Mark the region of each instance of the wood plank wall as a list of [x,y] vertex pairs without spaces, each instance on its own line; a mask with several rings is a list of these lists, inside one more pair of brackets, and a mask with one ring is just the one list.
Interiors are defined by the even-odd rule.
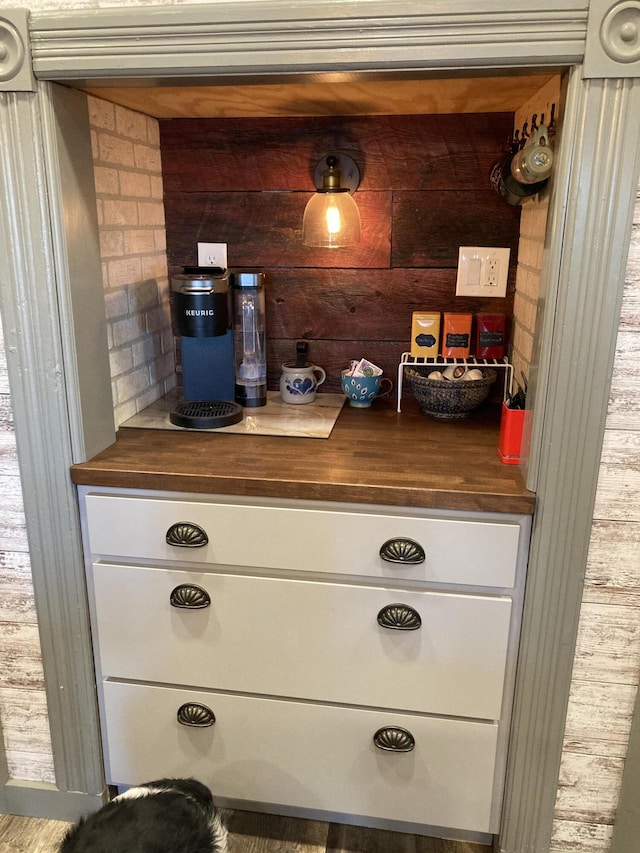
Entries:
[[[512,312],[520,210],[509,206],[489,187],[489,173],[513,127],[513,113],[487,114],[286,118],[177,119],[160,121],[169,275],[197,262],[197,242],[227,242],[229,267],[258,268],[267,271],[267,344],[269,388],[277,389],[281,363],[294,357],[296,339],[309,340],[311,360],[327,369],[326,391],[339,391],[339,372],[353,358],[367,357],[393,378],[401,353],[408,349],[412,310]],[[315,164],[332,151],[348,153],[359,165],[362,180],[355,197],[361,211],[363,238],[359,247],[350,249],[313,249],[301,245],[302,214],[312,191]],[[460,245],[509,247],[512,251],[507,299],[466,299],[455,296],[458,250]]]

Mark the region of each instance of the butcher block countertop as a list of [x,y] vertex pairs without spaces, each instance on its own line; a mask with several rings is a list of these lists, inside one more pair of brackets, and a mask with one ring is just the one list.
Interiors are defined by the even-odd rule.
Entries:
[[253,496],[335,501],[396,506],[530,514],[534,512],[535,494],[527,490],[518,465],[502,465],[497,456],[500,406],[487,405],[460,421],[439,421],[419,413],[413,400],[404,400],[402,413],[397,413],[392,399],[378,399],[368,410],[344,406],[328,439],[131,428],[120,428],[115,443],[85,463],[71,466],[72,481],[78,485],[188,492],[215,495]]

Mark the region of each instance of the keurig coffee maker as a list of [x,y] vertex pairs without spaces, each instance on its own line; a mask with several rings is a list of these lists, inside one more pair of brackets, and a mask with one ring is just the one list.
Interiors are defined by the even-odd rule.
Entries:
[[189,401],[234,401],[234,360],[230,279],[229,271],[218,268],[184,267],[184,273],[174,276],[171,281],[172,310],[176,329],[181,338],[181,353],[184,400]]
[[[210,404],[226,401],[228,409],[238,410],[242,418],[242,407],[249,408],[264,406],[267,401],[265,338],[264,272],[239,270],[235,271],[206,267],[185,267],[184,272],[171,278],[171,301],[175,327],[181,338],[181,352],[184,401],[206,404],[207,412],[192,425],[208,429]],[[187,427],[182,412],[173,411],[172,422]]]

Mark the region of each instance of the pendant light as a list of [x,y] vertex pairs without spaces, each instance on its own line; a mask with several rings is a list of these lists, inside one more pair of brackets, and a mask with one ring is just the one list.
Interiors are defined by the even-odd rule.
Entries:
[[359,170],[354,161],[346,155],[330,155],[316,165],[314,180],[317,190],[306,206],[303,219],[303,244],[308,246],[332,248],[352,246],[360,242],[360,216],[358,207],[351,195],[359,185]]

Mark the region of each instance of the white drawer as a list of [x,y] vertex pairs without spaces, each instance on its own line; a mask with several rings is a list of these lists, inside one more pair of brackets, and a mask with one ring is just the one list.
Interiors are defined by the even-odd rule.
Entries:
[[[97,637],[102,676],[188,685],[227,690],[489,719],[500,718],[511,609],[510,598],[421,591],[390,591],[381,587],[174,570],[98,563],[93,566]],[[388,605],[397,603],[419,615],[422,625],[416,631],[380,627],[376,617]],[[203,609],[183,609],[170,605],[171,591],[183,585],[194,585],[208,593],[211,604]]]
[[[86,497],[88,535],[91,554],[123,558],[207,563],[218,566],[240,566],[389,578],[398,577],[449,583],[503,587],[513,587],[520,529],[518,523],[400,516],[372,513],[269,506],[245,506],[206,502],[93,494]],[[424,562],[415,564],[385,562],[378,553],[385,542],[401,543],[407,540],[417,542],[425,552]],[[195,525],[206,533],[207,543],[199,548],[167,544],[166,533],[178,523],[187,523],[189,534]]]
[[[486,832],[496,831],[490,821],[497,734],[496,724],[468,722],[214,693],[109,682],[104,684],[108,783],[127,785],[165,776],[194,776],[209,784],[215,795],[233,800],[272,804]],[[416,743],[412,752],[399,753],[381,751],[371,740],[378,729],[394,726],[410,731]],[[193,728],[178,723],[177,710],[188,703],[199,703],[214,711],[215,723],[209,727]]]

